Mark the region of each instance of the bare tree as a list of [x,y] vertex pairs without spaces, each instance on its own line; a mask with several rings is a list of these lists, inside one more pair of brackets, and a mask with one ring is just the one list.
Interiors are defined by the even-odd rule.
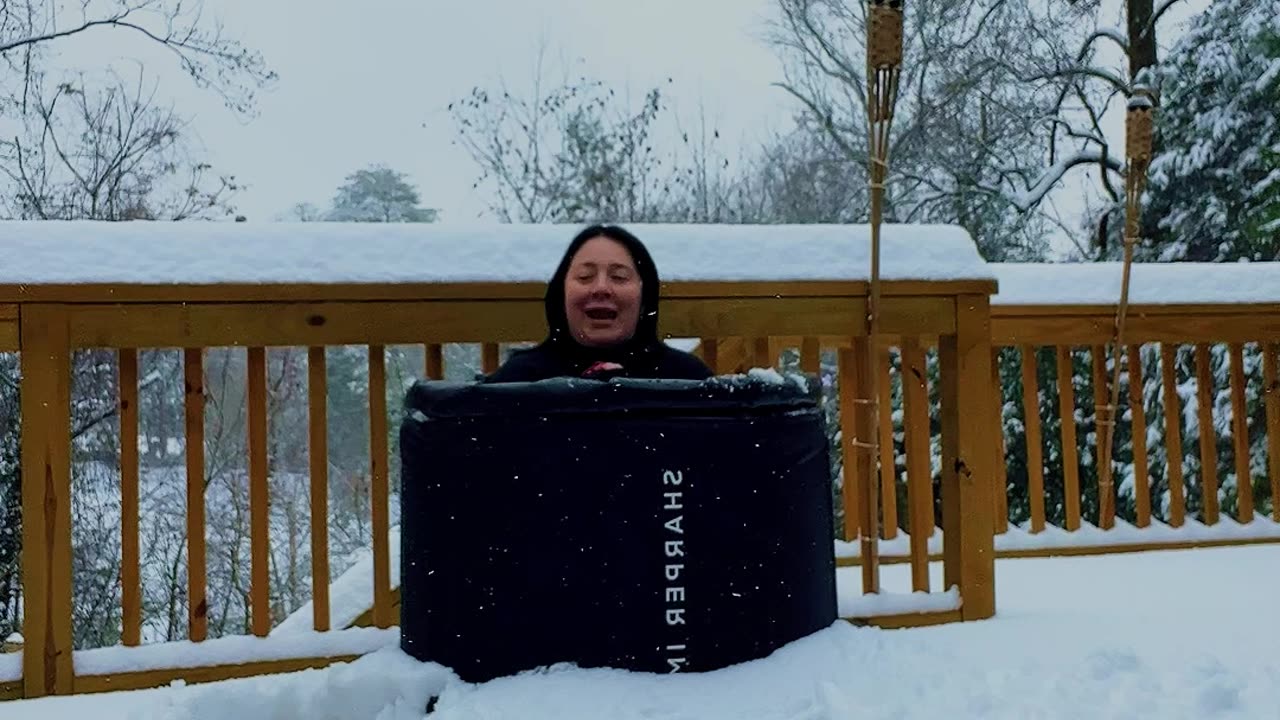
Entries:
[[235,177],[213,175],[211,165],[193,158],[184,122],[172,107],[157,106],[155,86],[147,87],[141,72],[132,88],[112,72],[104,85],[86,81],[85,75],[46,90],[42,74],[32,78],[30,111],[22,117],[23,132],[10,140],[0,140],[0,170],[14,185],[12,214],[22,219],[159,219],[180,220],[230,214],[229,198],[237,189]]
[[[1069,169],[1090,164],[1118,172],[1121,165],[1096,127],[1078,127],[1063,104],[1063,88],[1079,77],[1065,61],[1092,23],[1094,10],[1085,3],[1015,3],[1004,0],[920,0],[909,5],[904,32],[906,54],[891,153],[894,178],[887,202],[887,217],[897,221],[959,222],[969,228],[986,256],[994,260],[1039,254],[1047,225],[1055,220],[1044,206],[1046,196]],[[778,0],[780,15],[772,38],[787,65],[786,80],[779,85],[801,104],[800,127],[825,134],[847,161],[866,166],[865,5],[834,0]],[[1063,136],[1076,143],[1071,152],[1056,152],[1054,142]]]
[[623,100],[601,82],[564,73],[559,81],[551,80],[540,51],[530,95],[512,92],[502,80],[495,89],[474,88],[469,96],[448,105],[457,125],[459,141],[482,169],[476,186],[491,185],[495,196],[490,208],[504,221],[539,222],[570,222],[606,218],[627,221],[652,220],[663,202],[664,190],[658,170],[662,163],[653,141],[654,120],[665,110],[658,88],[646,92],[638,109],[623,108]]
[[20,81],[20,88],[11,88],[20,105],[26,101],[31,80],[44,69],[42,51],[53,44],[92,34],[113,33],[139,43],[160,47],[170,52],[181,67],[199,87],[211,89],[222,97],[227,107],[239,113],[250,113],[254,107],[256,90],[276,78],[261,56],[227,35],[221,23],[206,16],[203,0],[81,0],[65,3],[54,0],[7,0],[0,3],[0,59]]

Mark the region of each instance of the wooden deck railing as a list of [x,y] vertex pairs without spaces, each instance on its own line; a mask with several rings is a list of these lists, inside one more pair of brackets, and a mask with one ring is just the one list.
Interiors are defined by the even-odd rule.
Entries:
[[[1129,311],[1130,345],[1124,354],[1118,455],[1112,459],[1119,478],[1109,499],[1099,485],[1095,407],[1108,403],[1109,360],[1104,349],[1112,336],[1116,307],[1103,305],[1000,305],[992,305],[993,381],[1000,413],[1000,431],[991,434],[1003,463],[997,463],[994,520],[997,557],[1073,555],[1240,544],[1280,542],[1280,304],[1135,305]],[[899,502],[882,502],[878,562],[911,562],[914,589],[929,589],[920,557],[941,558],[941,533],[930,510],[939,476],[936,436],[937,401],[930,401],[931,378],[937,379],[934,341],[890,338],[880,368],[882,446],[896,448],[897,462],[879,466],[879,495]],[[729,371],[767,363],[802,340],[774,337],[768,354],[735,340],[718,348],[719,369]],[[825,351],[845,357],[851,342],[836,336],[816,339]],[[861,564],[861,548],[844,544],[839,561],[847,566]],[[899,399],[900,416],[890,416],[890,394]],[[1230,517],[1223,518],[1223,502],[1232,507]],[[1129,390],[1134,386],[1147,390],[1140,397]]]
[[[323,652],[261,653],[258,660],[227,662],[222,639],[209,639],[205,499],[205,360],[208,348],[245,348],[250,585],[247,601],[252,635],[261,640],[271,631],[267,348],[307,347],[309,427],[288,429],[309,435],[311,586],[315,629],[328,637],[354,631],[328,627],[326,346],[368,346],[369,448],[373,571],[372,624],[381,629],[395,624],[389,540],[392,483],[389,469],[386,347],[416,343],[424,347],[424,375],[442,376],[445,343],[480,343],[484,370],[497,367],[502,344],[538,339],[544,332],[541,285],[488,283],[415,285],[230,285],[20,286],[0,288],[0,351],[21,352],[24,645],[21,681],[0,679],[0,696],[35,696],[152,686],[180,678],[209,680],[313,666],[355,654],[370,642],[368,634],[353,634],[351,645],[331,641]],[[120,437],[138,438],[138,352],[156,348],[182,348],[186,482],[187,634],[196,647],[174,661],[132,646],[133,661],[109,661],[73,646],[72,610],[71,415],[73,353],[83,349],[111,349],[117,354]],[[899,598],[903,604],[856,605],[845,612],[851,620],[892,626],[987,618],[995,612],[992,541],[994,472],[998,464],[988,295],[995,289],[991,281],[912,282],[885,283],[882,326],[898,342],[912,382],[906,386],[910,480],[907,490],[909,527],[934,525],[930,438],[939,439],[944,592]],[[839,410],[844,467],[845,539],[857,544],[864,593],[881,594],[877,544],[859,528],[897,527],[896,503],[881,503],[880,493],[893,493],[891,472],[879,473],[858,438],[873,405],[856,402],[871,368],[862,367],[867,287],[857,282],[688,282],[665,287],[661,329],[670,336],[704,338],[701,351],[716,366],[719,347],[750,345],[756,365],[773,365],[779,338],[797,337],[801,367],[817,371],[822,337],[848,337],[838,354]],[[121,515],[122,645],[139,646],[142,626],[138,447],[125,441],[119,449]],[[929,556],[924,533],[916,533],[911,555],[915,590],[928,590]],[[934,347],[940,382],[936,407],[928,409],[925,347]],[[938,427],[929,433],[931,411]]]
[[[1004,368],[1019,368],[1017,384],[1004,382],[1001,396],[1008,421],[1023,418],[1025,433],[1007,440],[1025,443],[1027,515],[1024,529],[1034,535],[1053,528],[1047,508],[1046,469],[1055,477],[1055,495],[1062,498],[1061,529],[1082,535],[1073,542],[1038,541],[1024,536],[996,544],[1004,555],[1059,554],[1280,541],[1280,425],[1280,386],[1277,369],[1280,350],[1280,304],[1136,305],[1129,309],[1127,334],[1132,344],[1125,348],[1120,415],[1117,430],[1127,447],[1111,464],[1130,469],[1121,494],[1099,485],[1099,453],[1093,451],[1098,407],[1106,405],[1110,363],[1103,346],[1111,339],[1115,307],[1082,305],[994,306],[992,328],[993,344],[1004,349]],[[1047,439],[1042,430],[1046,419],[1058,424],[1061,455],[1046,462],[1041,452]],[[1052,352],[1053,386],[1045,388],[1037,353]],[[1261,499],[1270,507],[1270,520],[1255,512]],[[1222,502],[1232,506],[1234,524],[1224,521]],[[1160,462],[1152,462],[1152,450],[1159,450]],[[1122,521],[1139,530],[1118,527]],[[1161,421],[1147,421],[1153,412]],[[1126,501],[1118,514],[1117,500]]]

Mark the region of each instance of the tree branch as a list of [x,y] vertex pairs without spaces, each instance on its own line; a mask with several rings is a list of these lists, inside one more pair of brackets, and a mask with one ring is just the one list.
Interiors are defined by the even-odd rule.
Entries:
[[1151,17],[1143,30],[1144,35],[1150,33],[1165,13],[1182,0],[1164,0],[1153,12]]
[[75,28],[22,38],[2,44],[0,44],[0,55],[16,49],[35,45],[44,42],[72,36],[86,31],[96,27],[109,26],[131,26],[120,21],[123,16],[98,20],[88,21]]
[[807,97],[786,83],[773,83],[773,85],[786,91],[805,105],[821,123],[826,133],[846,154],[851,159],[857,161],[865,161],[866,153],[860,153],[844,138],[834,128],[834,122],[829,111],[823,112]]
[[1104,81],[1116,90],[1126,96],[1130,95],[1131,91],[1127,83],[1113,72],[1105,69],[1091,66],[1072,66],[1074,67],[1061,68],[1039,74],[1021,78],[1024,82],[1032,82],[1038,80],[1047,80],[1070,77],[1090,77]]
[[1028,212],[1038,204],[1049,192],[1056,183],[1071,169],[1080,165],[1096,163],[1119,173],[1124,167],[1123,162],[1108,155],[1101,151],[1084,150],[1061,160],[1046,170],[1037,181],[1029,186],[1026,191],[1009,196],[1010,202],[1022,212]]

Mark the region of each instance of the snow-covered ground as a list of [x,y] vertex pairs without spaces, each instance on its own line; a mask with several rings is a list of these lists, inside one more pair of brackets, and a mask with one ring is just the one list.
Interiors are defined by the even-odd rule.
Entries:
[[[210,685],[0,704],[3,720],[64,720],[92,717],[102,720],[404,720],[423,718],[428,695],[442,694],[433,718],[554,718],[558,720],[609,718],[748,718],[752,720],[1029,718],[1280,718],[1280,618],[1275,609],[1280,590],[1280,546],[1257,546],[1076,558],[998,561],[998,618],[987,622],[891,631],[838,624],[759,661],[701,675],[654,676],[617,671],[557,668],[475,686],[458,683],[445,669],[413,662],[392,647],[335,668]],[[908,587],[908,568],[884,567],[885,586],[894,591]],[[841,571],[843,588],[856,587],[856,568]],[[935,587],[941,584],[941,567],[933,567]]]

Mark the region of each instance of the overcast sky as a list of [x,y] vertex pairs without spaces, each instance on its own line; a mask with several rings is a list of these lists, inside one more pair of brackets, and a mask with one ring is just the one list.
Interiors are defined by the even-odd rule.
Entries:
[[[309,0],[206,0],[206,10],[222,19],[230,33],[261,53],[280,78],[276,87],[260,96],[257,117],[245,122],[235,116],[211,93],[195,89],[166,54],[154,54],[107,31],[68,46],[73,62],[141,56],[149,72],[161,76],[163,94],[173,97],[217,169],[233,173],[250,187],[237,198],[238,210],[254,221],[274,220],[299,201],[325,206],[347,173],[378,162],[406,172],[420,189],[425,204],[442,209],[445,221],[465,221],[484,216],[484,199],[471,189],[478,169],[455,141],[455,127],[445,107],[477,85],[491,86],[504,76],[512,87],[528,86],[539,47],[546,46],[554,70],[562,57],[583,72],[638,96],[655,83],[667,87],[681,116],[693,118],[701,105],[729,139],[748,142],[761,139],[770,129],[785,126],[794,106],[772,83],[782,78],[776,52],[763,40],[777,0]],[[1206,0],[1189,0],[1162,25],[1162,45],[1167,45],[1172,24],[1205,4]],[[1054,197],[1069,206],[1079,198],[1079,179]],[[1106,16],[1119,21],[1119,0],[1105,0]],[[1123,138],[1123,116],[1116,112],[1110,128]]]
[[242,123],[213,96],[194,89],[162,56],[148,57],[148,68],[164,74],[166,92],[177,97],[179,111],[193,115],[193,125],[216,168],[234,173],[251,187],[238,198],[238,209],[252,220],[271,220],[299,201],[325,206],[346,174],[372,163],[383,163],[406,172],[420,189],[425,204],[442,209],[446,220],[470,221],[484,212],[484,199],[471,189],[478,168],[455,142],[455,126],[445,107],[477,85],[494,85],[502,76],[515,88],[530,82],[539,46],[547,47],[551,69],[561,67],[561,56],[589,75],[632,90],[637,97],[657,82],[669,87],[682,114],[693,115],[701,101],[731,138],[758,138],[770,127],[785,123],[789,112],[780,91],[769,86],[781,76],[775,56],[761,39],[774,0],[360,0],[206,0],[207,8],[222,18],[230,32],[261,53],[281,78],[273,90],[260,96],[257,118]]

